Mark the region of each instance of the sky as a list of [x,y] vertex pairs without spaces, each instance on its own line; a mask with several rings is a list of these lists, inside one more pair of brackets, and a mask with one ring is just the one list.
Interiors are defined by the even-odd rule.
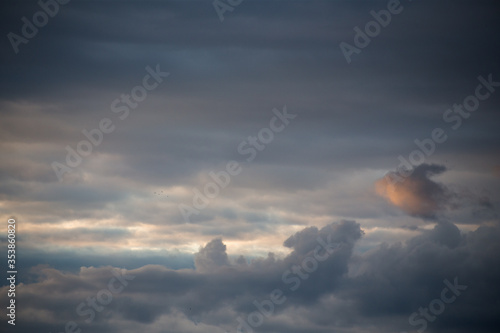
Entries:
[[[385,0],[381,1],[315,0],[206,0],[202,1],[102,0],[4,0],[0,12],[0,206],[2,262],[0,304],[4,310],[15,298],[15,322],[2,310],[1,332],[239,333],[317,333],[434,332],[438,333],[497,332],[500,324],[500,216],[500,121],[499,3],[485,0]],[[16,220],[16,254],[15,297],[11,297],[7,260],[9,219]]]

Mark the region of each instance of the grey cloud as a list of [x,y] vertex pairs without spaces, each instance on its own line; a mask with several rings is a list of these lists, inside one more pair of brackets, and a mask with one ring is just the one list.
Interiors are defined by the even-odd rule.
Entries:
[[[0,194],[1,217],[12,214],[53,231],[52,237],[24,229],[19,239],[43,243],[27,252],[26,264],[32,266],[38,262],[53,265],[56,269],[37,268],[19,291],[20,331],[61,331],[66,320],[75,319],[74,307],[97,291],[110,276],[108,264],[126,267],[138,277],[91,326],[83,324],[82,331],[105,332],[234,332],[236,317],[255,311],[252,301],[265,299],[273,288],[286,288],[280,274],[311,254],[317,237],[331,237],[343,244],[296,292],[288,294],[289,301],[259,329],[264,332],[343,332],[409,330],[406,317],[439,293],[443,279],[455,274],[470,282],[469,292],[428,330],[495,332],[497,305],[496,241],[498,224],[499,186],[498,90],[437,149],[435,154],[400,189],[415,200],[415,205],[400,205],[411,215],[440,223],[431,232],[420,226],[411,230],[421,235],[403,244],[376,246],[382,240],[397,240],[404,225],[414,226],[422,221],[397,211],[370,192],[373,182],[398,163],[397,156],[416,149],[413,139],[427,137],[432,129],[443,125],[442,112],[473,92],[479,75],[491,74],[500,81],[498,1],[402,1],[405,8],[348,66],[338,46],[341,41],[352,42],[355,28],[371,20],[370,11],[385,8],[388,1],[243,1],[221,25],[210,1],[71,1],[15,55],[6,35],[21,30],[23,16],[29,17],[39,8],[37,1],[4,0],[0,12]],[[274,237],[300,225],[323,224],[326,219],[354,219],[374,232],[364,244],[359,225],[349,222],[322,228],[309,227],[284,241],[290,256],[238,257],[220,240],[210,241],[197,255],[196,271],[193,254],[183,254],[182,259],[123,249],[104,258],[76,247],[53,252],[70,235],[58,228],[59,224],[78,220],[124,230],[130,226],[154,229],[154,237],[144,236],[144,247],[169,249],[222,236],[228,243]],[[202,213],[185,226],[175,206],[185,199],[180,195],[166,199],[151,196],[159,187],[173,188],[181,194],[201,185],[200,179],[230,160],[240,160],[237,144],[269,123],[272,108],[284,105],[299,116]],[[117,128],[61,185],[49,165],[65,158],[64,147],[84,139],[80,130],[93,128],[104,117],[112,118]],[[110,110],[110,102],[141,82],[145,66],[158,64],[172,75],[122,122]],[[80,239],[100,238],[98,243],[134,241],[144,233],[81,230]],[[469,178],[470,195],[451,185]],[[483,225],[474,232],[461,233],[444,218],[468,229]],[[75,273],[79,266],[97,266]]]
[[226,245],[223,244],[221,239],[214,239],[203,247],[195,256],[194,260],[196,269],[201,272],[208,272],[216,270],[220,268],[220,266],[228,266],[229,262],[228,257],[226,251]]
[[[353,222],[340,222],[320,229],[311,229],[295,234],[294,239],[304,239],[296,244],[286,243],[295,250],[291,255],[283,260],[277,259],[271,254],[266,258],[256,259],[248,265],[232,265],[228,262],[225,246],[220,239],[213,239],[195,255],[196,270],[181,269],[173,270],[160,266],[149,265],[128,272],[137,276],[124,293],[116,296],[116,302],[110,304],[110,308],[120,313],[126,318],[143,323],[153,323],[162,314],[170,314],[174,311],[181,311],[186,315],[199,315],[204,318],[217,309],[231,304],[233,310],[246,312],[252,310],[252,301],[257,297],[265,297],[267,293],[276,288],[284,288],[281,274],[293,264],[298,264],[306,257],[311,255],[318,243],[316,239],[308,238],[313,234],[341,242],[347,247],[336,250],[322,265],[317,274],[292,296],[295,300],[286,307],[298,302],[311,302],[321,295],[321,290],[331,290],[333,281],[347,272],[347,261],[352,252],[352,247],[361,234],[359,225]],[[109,274],[109,268],[82,268],[79,274],[62,273],[54,269],[40,267],[38,281],[27,285],[30,292],[20,298],[20,302],[24,302],[33,297],[35,301],[27,303],[37,307],[40,299],[49,297],[44,305],[46,309],[69,307],[72,302],[77,305],[80,299],[85,299],[83,289],[90,292],[107,280],[102,277]],[[57,318],[58,324],[73,317],[70,312],[61,312]],[[64,304],[58,303],[56,294],[66,292],[66,300]],[[46,292],[32,296],[42,286],[49,288],[51,296]],[[77,280],[77,285],[71,293],[67,293],[71,281]],[[230,327],[234,318],[227,318],[228,322],[223,325]],[[311,242],[305,249],[299,243]],[[101,317],[98,322],[105,321]],[[57,286],[61,288],[58,292]]]
[[[278,320],[280,314],[299,314],[303,318],[300,325],[295,328],[295,332],[318,332],[336,327],[350,333],[360,329],[375,333],[368,319],[389,330],[408,330],[414,328],[408,324],[408,316],[420,306],[427,306],[431,300],[439,296],[444,279],[452,280],[457,276],[459,282],[467,285],[469,289],[435,322],[429,324],[429,330],[437,332],[468,332],[471,325],[478,325],[480,332],[494,332],[498,323],[496,297],[498,290],[494,283],[500,276],[493,268],[498,260],[499,249],[496,240],[500,236],[498,228],[481,227],[475,231],[463,234],[453,224],[442,222],[432,230],[426,231],[404,244],[382,245],[364,254],[353,255],[349,249],[363,233],[355,222],[344,222],[317,229],[311,226],[285,240],[285,245],[293,247],[293,252],[282,261],[270,255],[247,264],[228,264],[224,244],[217,238],[199,250],[198,258],[204,256],[203,267],[217,268],[206,272],[188,269],[172,270],[158,265],[150,265],[126,272],[136,276],[124,292],[116,296],[105,313],[112,313],[117,325],[128,323],[151,329],[162,315],[172,318],[181,314],[187,320],[229,331],[235,327],[235,317],[255,311],[253,300],[263,301],[273,289],[281,287],[288,299],[261,328],[263,332],[283,331],[291,327],[291,322]],[[95,293],[111,277],[109,268],[84,268],[77,274],[64,274],[54,269],[38,268],[38,281],[26,284],[20,298],[25,311],[42,307],[50,311],[59,311],[58,320],[50,324],[52,329],[59,327],[67,320],[79,320],[69,311],[60,311],[66,307],[72,308],[89,293]],[[343,245],[326,261],[294,292],[287,291],[281,280],[281,273],[313,252],[317,236],[328,237]],[[106,330],[108,318],[101,315],[91,327],[98,332]],[[34,324],[33,319],[18,323],[24,328]],[[64,292],[66,301],[62,301],[60,297]],[[189,332],[188,327],[178,332]],[[490,309],[481,311],[471,309]]]

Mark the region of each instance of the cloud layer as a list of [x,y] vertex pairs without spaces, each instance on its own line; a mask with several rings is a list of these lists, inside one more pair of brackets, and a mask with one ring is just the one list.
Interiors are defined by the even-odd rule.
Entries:
[[[264,316],[256,332],[398,332],[419,329],[409,324],[409,317],[441,294],[445,279],[466,284],[469,288],[434,321],[428,320],[428,332],[493,332],[498,323],[497,250],[500,195],[498,122],[500,69],[497,33],[500,29],[497,1],[401,1],[402,10],[348,64],[338,44],[354,41],[357,28],[364,29],[375,13],[387,9],[388,0],[362,1],[242,1],[221,23],[211,1],[89,1],[73,0],[60,7],[57,14],[15,53],[7,34],[22,34],[24,16],[29,21],[40,8],[39,1],[4,0],[0,16],[0,140],[0,221],[15,215],[18,225],[18,332],[61,332],[69,320],[86,332],[235,332],[243,319],[260,321],[256,303],[269,307],[269,300],[275,299],[272,316]],[[414,140],[424,140],[435,128],[447,125],[442,114],[474,91],[479,76],[492,78],[488,98],[460,124],[402,183],[389,184],[382,176],[397,166],[399,156],[417,148]],[[229,161],[240,162],[242,171],[187,223],[178,208],[193,203],[193,196],[214,181],[211,174],[224,171]],[[99,129],[102,119],[109,119],[115,128],[59,181],[52,162],[67,163],[68,151],[80,149],[88,131]],[[285,106],[290,114],[298,115],[286,128],[269,133],[275,110]],[[110,298],[114,299],[88,324],[90,297]],[[142,100],[141,89],[154,82],[148,67],[171,73]],[[243,141],[259,153],[252,162],[238,148]],[[118,293],[120,269],[135,277]],[[5,295],[7,281],[2,275],[1,294]],[[6,237],[0,237],[0,247],[7,248]],[[2,321],[1,331],[13,331]]]
[[[94,311],[95,319],[89,324],[85,322],[91,314],[77,316],[75,309],[89,297],[95,297],[119,271],[110,267],[94,268],[83,268],[76,274],[61,272],[52,268],[39,266],[31,270],[35,281],[23,285],[19,296],[20,312],[19,330],[26,331],[37,326],[39,330],[52,331],[62,330],[66,322],[74,321],[83,329],[91,329],[95,332],[133,332],[140,329],[152,332],[163,332],[167,326],[169,332],[234,332],[239,324],[236,318],[246,318],[259,309],[254,305],[269,300],[271,291],[278,289],[282,292],[283,303],[276,305],[272,316],[267,316],[258,330],[264,332],[281,332],[290,330],[314,332],[322,332],[334,327],[340,331],[351,332],[357,331],[376,332],[382,327],[387,331],[414,330],[422,326],[408,323],[409,316],[439,296],[444,280],[457,281],[468,288],[435,321],[428,323],[430,332],[469,332],[471,327],[480,332],[495,332],[498,322],[497,314],[500,309],[496,300],[500,291],[493,282],[500,278],[499,272],[495,269],[500,251],[497,241],[500,231],[495,227],[481,227],[473,232],[462,234],[455,225],[443,222],[404,243],[383,244],[363,254],[353,254],[353,247],[363,234],[359,224],[351,221],[330,224],[320,229],[308,227],[289,237],[283,243],[293,251],[281,260],[272,254],[250,260],[243,258],[228,260],[226,248],[219,238],[207,243],[195,256],[196,269],[172,270],[160,265],[148,265],[121,273],[122,276],[131,276],[122,292],[115,294],[112,301],[99,311]],[[317,263],[317,269],[309,263],[317,251],[318,257],[327,258]],[[322,247],[318,237],[333,246]],[[89,305],[80,309],[92,309]]]

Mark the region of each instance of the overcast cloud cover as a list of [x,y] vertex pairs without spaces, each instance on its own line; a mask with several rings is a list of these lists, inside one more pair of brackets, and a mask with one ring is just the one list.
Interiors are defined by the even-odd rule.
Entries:
[[[0,204],[2,263],[0,303],[3,310],[9,303],[6,275],[7,219],[17,219],[17,251],[16,326],[8,324],[5,309],[1,313],[0,332],[183,332],[349,333],[402,332],[498,332],[500,325],[500,217],[500,121],[499,1],[401,0],[389,23],[346,59],[340,43],[355,45],[356,26],[365,31],[365,24],[395,1],[301,0],[235,0],[218,2],[231,7],[221,21],[212,1],[72,0],[63,5],[34,36],[13,46],[11,32],[23,38],[23,16],[30,22],[41,7],[35,0],[4,0],[0,12]],[[68,166],[67,155],[95,128],[103,135],[88,156],[70,157],[76,166]],[[144,99],[126,102],[127,95],[139,96],[142,88]],[[93,297],[105,302],[89,305]]]

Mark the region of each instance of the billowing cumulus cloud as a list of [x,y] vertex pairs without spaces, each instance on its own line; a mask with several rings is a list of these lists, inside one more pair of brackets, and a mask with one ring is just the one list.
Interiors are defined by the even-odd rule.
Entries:
[[[420,308],[428,308],[430,302],[441,297],[441,290],[447,286],[446,281],[468,287],[452,302],[446,304],[446,311],[439,315],[439,320],[428,320],[426,324],[431,332],[469,332],[471,325],[478,325],[478,332],[495,332],[499,321],[497,314],[500,309],[497,300],[500,288],[490,282],[500,279],[499,271],[493,268],[498,264],[500,249],[497,240],[500,235],[500,229],[492,227],[481,227],[474,232],[462,233],[451,223],[441,223],[404,243],[380,245],[363,254],[353,254],[352,249],[363,233],[358,223],[345,221],[328,225],[320,229],[308,227],[290,237],[283,243],[294,250],[282,260],[271,256],[252,259],[249,264],[227,262],[224,244],[218,238],[201,248],[195,257],[212,258],[207,265],[218,268],[207,271],[188,269],[173,270],[159,265],[148,265],[132,270],[122,270],[111,267],[82,267],[78,273],[66,273],[44,266],[33,268],[34,281],[22,285],[23,292],[19,294],[20,314],[24,318],[17,327],[24,332],[36,326],[43,331],[61,331],[67,321],[73,321],[84,330],[90,329],[94,332],[132,332],[140,330],[156,333],[171,327],[171,332],[235,332],[240,322],[238,318],[245,320],[253,313],[263,311],[265,320],[257,329],[263,332],[323,332],[335,327],[342,332],[379,332],[381,326],[387,331],[414,330],[423,328],[423,315],[418,314]],[[258,304],[268,304],[272,290],[281,290],[280,304],[274,304],[272,314],[260,309]],[[107,301],[102,290],[112,290],[112,301],[96,310],[86,303],[93,298]],[[316,262],[317,268],[309,266],[315,256],[326,260]],[[325,246],[318,242],[318,237],[332,246]],[[411,324],[408,318],[413,315],[415,320]],[[80,305],[80,316],[74,311]]]
[[226,245],[222,243],[222,239],[215,239],[206,244],[205,247],[200,248],[199,252],[195,255],[194,259],[196,270],[203,272],[216,270],[220,268],[220,266],[227,266],[229,263],[228,257],[226,251]]

